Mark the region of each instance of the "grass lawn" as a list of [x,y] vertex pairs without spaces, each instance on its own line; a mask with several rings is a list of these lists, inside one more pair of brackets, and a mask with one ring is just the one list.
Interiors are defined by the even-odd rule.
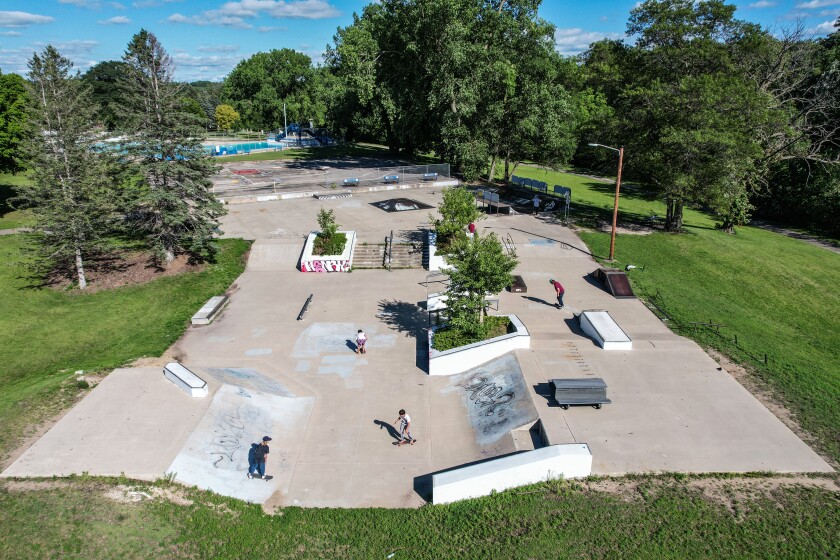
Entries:
[[15,187],[27,183],[29,180],[25,174],[0,174],[0,230],[5,229],[10,229],[28,226],[32,222],[28,212],[24,211],[14,210],[9,204],[9,200],[16,195],[15,191]]
[[[650,235],[618,234],[616,244],[616,268],[632,264],[646,269],[628,272],[636,293],[646,299],[653,299],[672,317],[671,326],[681,334],[718,349],[753,370],[796,415],[801,426],[818,438],[823,450],[836,461],[840,461],[840,365],[840,290],[840,255],[779,234],[752,227],[740,227],[733,236],[715,229],[712,216],[693,210],[685,210],[685,234],[654,233]],[[517,174],[572,188],[572,218],[586,226],[611,217],[615,185],[575,175],[522,166]],[[652,213],[664,216],[664,205],[640,189],[622,189],[619,223],[641,222]],[[581,236],[595,255],[606,256],[609,251],[609,233],[581,232]],[[702,328],[695,331],[689,322],[710,322],[724,325],[719,335]]]
[[[836,558],[840,553],[840,541],[836,538],[840,511],[836,493],[817,487],[799,487],[783,484],[774,490],[763,490],[749,478],[677,480],[657,476],[609,481],[618,491],[608,492],[576,482],[549,482],[447,506],[429,506],[414,510],[289,508],[274,516],[265,515],[259,506],[198,491],[162,484],[134,488],[151,497],[169,491],[190,505],[178,505],[160,498],[134,503],[117,503],[106,494],[125,494],[124,481],[78,478],[70,483],[43,481],[41,489],[22,491],[0,482],[0,555],[6,558],[123,559],[151,558],[238,559],[245,558],[410,559],[653,558]],[[714,499],[703,492],[711,488]]]
[[212,296],[222,294],[244,269],[243,256],[251,244],[241,240],[222,240],[218,261],[199,272],[161,278],[145,284],[88,294],[33,288],[20,251],[26,247],[27,239],[24,235],[0,236],[0,347],[0,439],[0,452],[7,453],[28,424],[44,419],[44,410],[38,411],[39,407],[55,408],[54,399],[66,399],[73,390],[66,383],[76,370],[96,371],[114,368],[141,356],[158,356],[182,335],[192,315]]
[[[276,151],[254,152],[248,155],[242,155],[228,156],[217,158],[218,163],[223,163],[246,161],[264,161],[294,159],[314,159],[347,157],[359,159],[366,158],[405,160],[403,156],[395,156],[384,146],[373,144],[358,143],[345,145],[311,148],[298,148]],[[413,163],[424,164],[441,163],[437,159],[423,155],[418,155],[411,159]]]

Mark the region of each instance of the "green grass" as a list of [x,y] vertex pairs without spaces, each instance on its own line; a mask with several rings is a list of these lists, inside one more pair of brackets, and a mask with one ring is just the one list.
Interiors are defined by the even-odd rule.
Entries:
[[29,181],[28,177],[24,174],[13,175],[9,174],[0,174],[0,230],[5,229],[11,229],[30,226],[32,222],[29,212],[25,211],[15,210],[10,206],[9,200],[16,195],[15,187],[25,184]]
[[393,559],[659,558],[837,558],[840,552],[837,536],[840,509],[836,493],[819,488],[783,486],[773,491],[744,492],[744,484],[755,482],[744,478],[711,480],[722,489],[718,500],[707,499],[702,490],[666,476],[618,480],[626,487],[620,494],[590,490],[575,482],[549,482],[447,506],[430,506],[414,510],[289,508],[274,516],[265,515],[259,506],[198,491],[162,485],[136,488],[152,496],[159,490],[174,490],[193,503],[181,506],[157,498],[134,504],[116,503],[104,495],[117,489],[118,480],[76,479],[39,490],[22,492],[0,485],[0,556],[7,558],[119,559],[148,558],[234,559],[247,558],[296,559],[383,559],[393,552]]
[[[655,233],[648,235],[618,234],[616,244],[616,268],[632,264],[645,269],[628,272],[637,295],[661,305],[672,318],[672,328],[745,364],[795,413],[801,426],[817,438],[821,448],[836,461],[840,461],[840,368],[838,364],[840,340],[840,255],[760,228],[740,227],[733,236],[714,229],[714,218],[696,210],[686,209],[684,219],[686,234]],[[524,167],[517,174],[572,188],[572,219],[589,227],[599,220],[611,219],[615,183],[605,183],[575,175]],[[649,193],[637,188],[621,189],[619,224],[640,223],[653,213],[663,216],[665,206]],[[581,232],[581,236],[595,255],[604,258],[609,252],[609,233]],[[725,325],[717,334],[701,327],[696,332],[689,322],[710,322]]]
[[222,294],[244,269],[243,256],[251,244],[241,240],[222,240],[217,263],[209,265],[202,271],[157,279],[146,284],[93,293],[35,288],[21,252],[29,243],[25,235],[0,236],[0,340],[0,426],[0,451],[7,453],[29,422],[40,420],[34,412],[40,406],[51,406],[51,399],[68,392],[67,379],[77,370],[97,371],[111,369],[139,357],[161,355],[184,331],[191,316],[212,296]]
[[[218,158],[219,163],[250,161],[267,161],[292,159],[299,160],[346,157],[358,159],[367,158],[405,160],[400,156],[394,156],[386,147],[374,144],[357,143],[344,145],[312,148],[297,148],[275,151],[254,152],[248,155],[227,156]],[[419,155],[411,159],[411,163],[422,164],[429,164],[440,163],[440,161],[426,155]]]

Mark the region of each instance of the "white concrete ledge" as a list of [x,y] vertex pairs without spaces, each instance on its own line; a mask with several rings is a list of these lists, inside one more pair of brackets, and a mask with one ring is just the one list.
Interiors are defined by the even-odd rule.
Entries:
[[432,344],[435,328],[429,330],[428,336],[429,360],[429,375],[451,375],[464,372],[503,355],[511,351],[530,348],[530,335],[527,329],[516,315],[507,315],[515,330],[514,332],[487,340],[478,342],[444,351],[439,351],[432,348]]
[[[352,190],[341,188],[332,189],[328,192],[344,192],[361,193],[426,188],[441,188],[461,185],[457,179],[447,179],[431,182],[392,184],[386,184],[352,187]],[[317,194],[325,192],[323,188],[315,190],[308,190],[293,192],[220,196],[220,200],[227,204],[234,204],[306,198],[311,198]],[[254,187],[269,187],[272,183],[250,185]]]
[[313,231],[308,235],[301,258],[300,267],[300,272],[349,272],[352,266],[352,262],[356,241],[356,231],[340,231],[337,233],[342,233],[346,235],[347,240],[343,252],[339,255],[313,255],[314,243],[319,232]]
[[495,492],[557,478],[581,478],[591,475],[592,455],[587,444],[566,444],[550,446],[489,461],[433,475],[433,504],[444,504],[466,499],[485,496]]
[[620,327],[610,315],[608,311],[602,310],[584,310],[579,317],[579,321],[581,328],[587,335],[591,337],[605,350],[632,350],[632,340]]
[[443,255],[438,255],[436,248],[436,233],[432,231],[428,231],[426,238],[426,241],[428,249],[428,270],[432,272],[446,269],[451,267],[445,261]]
[[205,325],[211,323],[222,310],[228,302],[228,296],[215,296],[210,299],[197,313],[192,316],[191,323],[193,325]]
[[208,395],[208,388],[206,382],[184,366],[177,362],[172,362],[165,365],[163,372],[166,378],[173,382],[179,388],[194,398],[204,397]]

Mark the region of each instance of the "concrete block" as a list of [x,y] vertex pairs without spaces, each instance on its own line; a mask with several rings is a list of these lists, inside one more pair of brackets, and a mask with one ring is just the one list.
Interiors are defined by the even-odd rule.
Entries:
[[214,296],[192,317],[191,322],[192,325],[205,325],[211,323],[226,305],[228,301],[228,296]]
[[489,461],[433,475],[433,504],[443,504],[487,495],[491,493],[556,478],[579,478],[591,475],[592,455],[587,444],[567,444],[550,446]]
[[208,395],[208,388],[206,382],[184,366],[177,362],[172,362],[165,365],[163,370],[164,376],[189,395],[195,398],[200,398]]
[[530,334],[525,326],[516,315],[508,315],[515,329],[515,332],[490,339],[441,352],[431,348],[434,329],[429,332],[429,375],[451,375],[464,372],[503,355],[514,350],[530,348]]
[[632,340],[620,327],[610,315],[608,311],[600,310],[584,310],[579,317],[580,327],[587,335],[591,337],[605,350],[632,350]]

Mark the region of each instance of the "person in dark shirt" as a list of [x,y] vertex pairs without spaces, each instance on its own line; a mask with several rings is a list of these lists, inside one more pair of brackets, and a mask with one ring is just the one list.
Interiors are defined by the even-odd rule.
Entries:
[[[253,461],[249,461],[249,470],[247,475],[250,480],[255,477],[265,479],[265,468],[267,457],[269,450],[268,442],[272,440],[272,438],[268,436],[264,436],[261,443],[253,449]],[[256,470],[258,474],[254,474]]]

